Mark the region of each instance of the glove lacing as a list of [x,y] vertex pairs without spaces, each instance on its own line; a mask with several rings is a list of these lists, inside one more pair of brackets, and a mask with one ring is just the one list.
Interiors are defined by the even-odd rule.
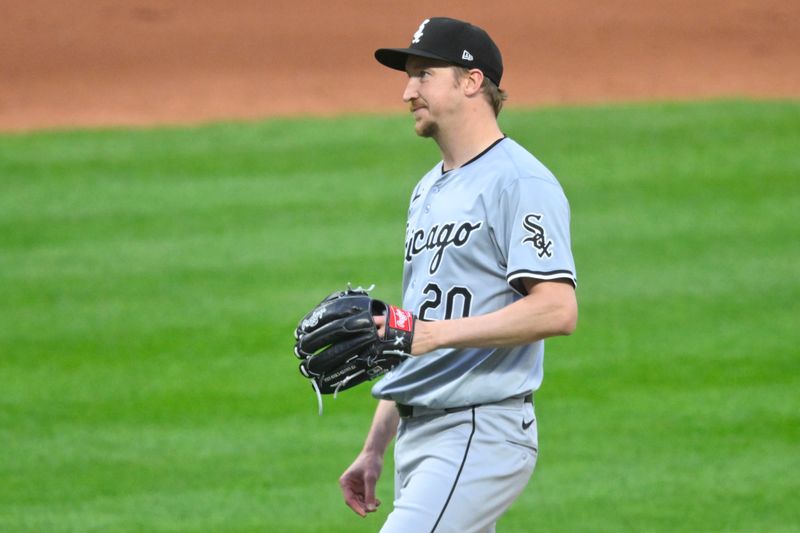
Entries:
[[322,396],[317,384],[316,384],[315,380],[311,379],[311,383],[317,397],[318,405],[318,415],[322,417],[323,411],[323,405]]
[[[315,380],[311,379],[310,381],[315,392],[317,398],[318,404],[318,415],[322,417],[323,411],[323,402],[322,395],[317,384]],[[334,401],[337,397],[339,390],[345,386],[350,380],[360,374],[353,374],[355,375],[350,375],[337,384],[336,388],[334,390],[333,397]]]

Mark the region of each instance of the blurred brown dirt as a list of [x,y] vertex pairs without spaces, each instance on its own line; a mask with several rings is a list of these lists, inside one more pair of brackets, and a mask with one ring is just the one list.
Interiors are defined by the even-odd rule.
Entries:
[[420,8],[383,0],[314,1],[218,0],[0,0],[0,131],[79,126],[195,123],[224,119],[247,119],[279,115],[404,111],[400,98],[405,75],[381,67],[371,56],[376,47],[406,46],[421,20],[429,16],[455,16],[485,27],[503,50],[506,67],[503,85],[510,93],[509,106],[727,97],[800,98],[800,2],[781,0],[554,1],[550,0],[437,1]]

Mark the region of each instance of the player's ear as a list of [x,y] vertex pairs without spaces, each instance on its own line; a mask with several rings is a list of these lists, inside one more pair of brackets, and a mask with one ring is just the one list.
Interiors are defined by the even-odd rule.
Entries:
[[470,69],[464,79],[465,94],[468,96],[473,96],[480,92],[484,79],[484,75],[482,71],[478,69]]

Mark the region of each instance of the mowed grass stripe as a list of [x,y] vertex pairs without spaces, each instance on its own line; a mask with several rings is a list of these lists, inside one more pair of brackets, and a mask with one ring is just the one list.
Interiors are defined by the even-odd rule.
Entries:
[[[375,296],[399,302],[406,205],[412,186],[438,157],[434,144],[414,137],[408,117],[345,117],[142,130],[55,132],[0,136],[0,514],[0,531],[376,531],[392,504],[392,461],[388,456],[378,493],[384,504],[377,516],[362,521],[343,506],[335,480],[359,450],[375,404],[365,386],[326,400],[324,417],[316,417],[316,399],[296,370],[290,335],[298,317],[327,293],[347,282],[377,285]],[[800,248],[800,151],[800,103],[736,101],[503,111],[501,128],[532,151],[558,175],[570,199],[581,312],[576,334],[549,342],[544,388],[536,395],[541,451],[533,482],[499,525],[507,531],[793,531],[800,519],[796,506],[800,405],[796,367]]]

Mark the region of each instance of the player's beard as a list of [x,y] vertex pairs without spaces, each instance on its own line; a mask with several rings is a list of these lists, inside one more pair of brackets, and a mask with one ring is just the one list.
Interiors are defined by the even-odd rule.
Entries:
[[439,129],[439,124],[433,121],[428,121],[417,125],[416,132],[420,137],[429,138],[433,138],[437,136]]
[[[412,101],[409,106],[411,112],[415,114],[415,131],[418,136],[426,138],[435,137],[439,130],[439,127],[437,122],[431,118],[430,110],[424,101],[420,101],[416,102]],[[415,112],[415,107],[421,110],[422,116],[418,118]]]
[[417,119],[415,123],[415,131],[418,136],[426,138],[435,138],[439,131],[439,125],[437,121],[431,119],[429,114],[427,117],[422,117],[421,119]]

